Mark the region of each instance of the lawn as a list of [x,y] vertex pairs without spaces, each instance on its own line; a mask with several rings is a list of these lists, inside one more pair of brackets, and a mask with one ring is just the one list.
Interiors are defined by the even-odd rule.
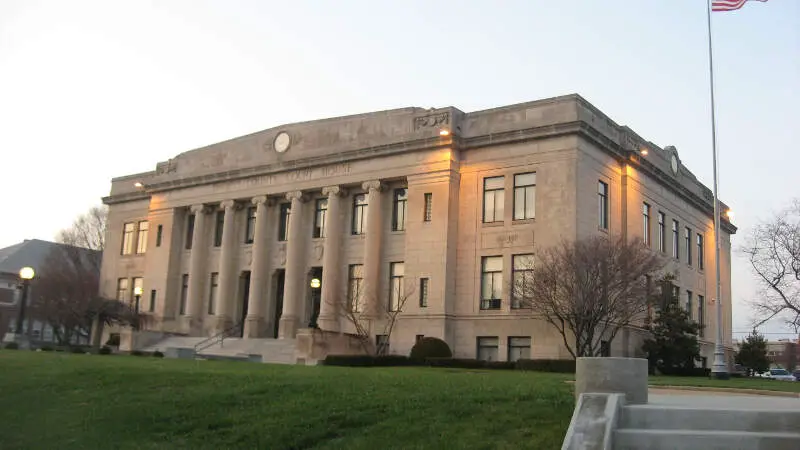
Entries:
[[792,382],[755,378],[732,378],[728,380],[719,380],[711,378],[689,377],[661,376],[651,376],[648,383],[652,386],[661,386],[665,385],[674,386],[694,386],[718,388],[752,389],[789,392],[796,392],[800,393],[800,382]]
[[0,355],[0,449],[215,449],[238,448],[280,449],[337,448],[356,449],[475,448],[539,449],[560,448],[573,409],[572,388],[564,375],[497,371],[490,372],[419,368],[352,368],[285,366],[228,362],[169,360],[146,357],[86,355],[1,350]]

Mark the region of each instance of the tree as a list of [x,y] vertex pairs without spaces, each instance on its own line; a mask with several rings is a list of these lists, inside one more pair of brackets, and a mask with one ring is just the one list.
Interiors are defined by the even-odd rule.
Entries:
[[750,371],[758,373],[766,371],[770,367],[770,362],[767,356],[767,342],[764,336],[760,334],[754,329],[745,339],[745,341],[741,344],[739,352],[736,355],[736,363],[744,366]]
[[56,241],[65,244],[94,250],[103,251],[107,224],[107,208],[104,206],[96,206],[91,208],[85,213],[77,217],[70,228],[63,229],[58,232],[56,236]]
[[650,250],[639,240],[626,241],[622,238],[612,239],[600,236],[571,241],[566,241],[540,252],[536,261],[531,258],[521,263],[522,270],[516,270],[512,284],[512,294],[521,307],[530,309],[534,315],[542,318],[559,332],[566,347],[572,357],[599,356],[622,328],[645,318],[648,308],[648,280],[651,275],[662,270],[666,262],[656,253]]
[[688,311],[680,306],[672,284],[672,277],[668,276],[660,279],[661,291],[656,300],[661,304],[651,327],[653,337],[644,341],[643,350],[647,353],[651,368],[656,368],[663,373],[670,374],[695,368],[695,361],[700,360],[699,345],[697,338],[700,327],[696,322],[692,321]]
[[[347,304],[337,303],[333,305],[338,315],[342,320],[350,335],[356,338],[362,351],[368,355],[380,355],[385,354],[397,321],[406,303],[413,293],[413,289],[407,289],[401,285],[400,289],[396,295],[396,301],[394,307],[390,306],[390,302],[385,299],[378,298],[376,302],[367,302],[362,298],[360,302],[355,303],[348,300]],[[384,346],[373,340],[373,336],[382,336],[385,341]],[[365,308],[369,305],[369,309]]]
[[791,206],[776,214],[771,220],[760,223],[752,231],[746,243],[740,250],[749,260],[753,271],[758,277],[761,287],[760,296],[751,302],[760,320],[756,325],[760,325],[776,316],[785,317],[786,322],[797,332],[800,327],[800,199],[796,199]]

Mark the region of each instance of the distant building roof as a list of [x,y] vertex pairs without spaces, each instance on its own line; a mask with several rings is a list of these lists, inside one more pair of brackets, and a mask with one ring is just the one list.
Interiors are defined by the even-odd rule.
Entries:
[[[78,248],[69,245],[57,243],[36,239],[27,239],[22,242],[11,246],[0,249],[0,274],[18,274],[20,269],[27,266],[32,268],[36,271],[40,270],[51,251],[57,248]],[[95,253],[99,255],[99,251],[81,248],[80,251],[89,254]]]

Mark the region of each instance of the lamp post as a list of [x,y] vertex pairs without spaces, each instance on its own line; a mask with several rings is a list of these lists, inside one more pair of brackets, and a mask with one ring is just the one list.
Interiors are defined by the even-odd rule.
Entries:
[[30,281],[34,278],[35,272],[33,268],[29,267],[23,267],[19,272],[19,276],[22,282],[22,293],[16,320],[14,341],[18,343],[20,347],[27,347],[28,343],[26,330],[23,330],[23,325],[25,318],[25,313],[29,290]]
[[[140,307],[140,300],[142,293],[142,288],[141,286],[137,286],[135,287],[134,288],[134,300],[135,298],[134,307],[134,313],[137,319],[138,319]],[[135,324],[135,329],[138,329],[138,323]]]

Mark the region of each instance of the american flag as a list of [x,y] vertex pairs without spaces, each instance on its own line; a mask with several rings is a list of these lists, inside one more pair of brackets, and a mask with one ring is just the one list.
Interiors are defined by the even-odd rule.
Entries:
[[712,11],[716,12],[729,11],[737,10],[744,6],[745,2],[752,1],[766,2],[768,0],[712,0]]

